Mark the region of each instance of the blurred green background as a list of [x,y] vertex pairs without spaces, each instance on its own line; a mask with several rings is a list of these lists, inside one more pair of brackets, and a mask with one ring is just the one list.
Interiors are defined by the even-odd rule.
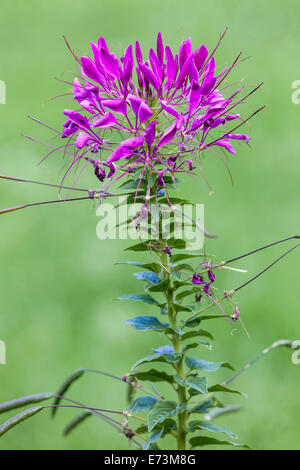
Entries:
[[[195,47],[205,42],[211,50],[227,25],[229,32],[216,56],[219,66],[231,61],[240,50],[252,58],[240,66],[233,76],[252,86],[264,80],[264,86],[241,110],[245,117],[265,102],[269,106],[250,122],[251,148],[240,146],[237,155],[229,159],[235,183],[232,187],[224,166],[212,155],[205,159],[204,169],[215,194],[210,196],[207,187],[191,183],[185,187],[185,195],[205,204],[205,228],[219,237],[207,244],[207,250],[223,260],[300,231],[299,218],[299,136],[300,106],[291,103],[292,82],[300,78],[299,43],[300,39],[299,2],[290,0],[284,9],[281,1],[191,1],[122,1],[34,0],[28,1],[1,2],[0,33],[1,80],[5,81],[7,89],[7,105],[0,105],[1,126],[0,172],[55,183],[60,181],[61,156],[53,155],[41,167],[36,164],[46,153],[46,147],[25,140],[19,135],[24,132],[54,144],[52,132],[26,118],[29,113],[55,127],[61,126],[64,102],[48,100],[66,91],[67,86],[53,79],[69,80],[76,67],[62,39],[64,33],[79,54],[89,54],[89,42],[104,34],[111,49],[119,54],[128,43],[140,39],[144,49],[154,46],[157,32],[161,31],[166,43],[177,49],[182,38],[191,36]],[[79,367],[97,368],[122,376],[138,358],[149,353],[151,347],[160,343],[160,337],[136,332],[120,322],[145,311],[143,305],[113,301],[119,295],[138,291],[142,286],[129,274],[130,268],[115,266],[116,261],[128,257],[121,253],[127,242],[97,240],[95,232],[97,220],[92,203],[88,202],[33,208],[1,216],[0,338],[7,344],[7,365],[0,365],[0,402],[35,392],[53,391],[72,370]],[[233,335],[226,322],[210,322],[217,340],[213,352],[203,351],[203,358],[229,361],[239,368],[273,341],[282,338],[300,339],[300,318],[298,293],[300,253],[295,252],[238,295],[241,317],[250,337],[240,327]],[[243,412],[219,421],[239,434],[240,440],[258,449],[300,449],[299,408],[300,367],[291,364],[291,350],[276,350],[238,379],[234,385],[248,394],[249,398],[238,400],[245,407]],[[53,422],[46,411],[11,431],[0,440],[0,449],[125,449],[129,446],[124,438],[96,418],[90,420],[66,439],[61,436],[62,427],[75,413],[71,410],[61,410]],[[73,386],[70,396],[97,407],[122,409],[126,406],[124,385],[99,376],[87,376]],[[0,181],[1,208],[58,196],[56,191],[19,183]],[[283,246],[252,257],[236,266],[249,269],[247,274],[224,271],[218,276],[220,288],[234,288],[264,267],[284,250]],[[80,183],[92,187],[97,183],[92,175],[85,174]],[[222,372],[219,379],[229,376]],[[9,415],[1,415],[2,422]]]

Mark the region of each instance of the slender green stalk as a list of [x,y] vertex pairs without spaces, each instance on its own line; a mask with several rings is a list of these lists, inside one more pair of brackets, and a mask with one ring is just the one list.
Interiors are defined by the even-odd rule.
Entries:
[[[176,315],[176,311],[174,307],[172,283],[170,276],[170,267],[169,269],[167,254],[162,253],[161,258],[161,263],[164,268],[163,271],[163,276],[165,280],[169,280],[168,288],[164,294],[167,302],[168,310],[168,315],[170,326],[176,330],[177,326]],[[174,349],[174,353],[180,355],[179,363],[173,364],[177,374],[181,379],[185,380],[184,363],[184,354],[181,341],[180,336],[175,330],[171,337],[171,341]],[[185,431],[187,417],[187,413],[184,409],[178,416],[177,448],[177,450],[186,450],[186,429]],[[185,387],[178,384],[177,388],[178,406],[180,406],[187,402]]]

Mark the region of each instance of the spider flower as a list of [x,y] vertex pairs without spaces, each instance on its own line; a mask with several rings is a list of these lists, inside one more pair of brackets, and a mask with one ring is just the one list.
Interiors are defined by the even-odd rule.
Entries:
[[[228,74],[240,62],[240,54],[231,65],[220,70],[216,69],[214,55],[217,48],[210,54],[205,44],[193,49],[190,37],[182,42],[177,53],[173,53],[168,45],[164,46],[161,34],[159,32],[155,51],[152,47],[144,58],[139,43],[127,47],[122,57],[118,58],[109,48],[103,36],[95,43],[91,43],[92,56],[75,57],[80,66],[79,75],[73,82],[73,98],[76,110],[64,109],[66,118],[61,137],[68,140],[65,146],[59,148],[71,153],[67,174],[79,160],[92,165],[95,174],[100,181],[109,180],[108,187],[115,181],[137,170],[142,180],[146,170],[157,176],[157,187],[165,187],[165,179],[167,175],[175,182],[175,174],[181,172],[189,173],[199,166],[199,153],[207,149],[221,158],[219,154],[220,149],[232,154],[236,153],[234,145],[237,140],[248,143],[249,136],[234,131],[246,122],[236,112],[236,106],[245,100],[255,89],[242,98],[236,98],[243,88],[234,91],[231,85],[225,84]],[[74,150],[70,151],[72,144]]]

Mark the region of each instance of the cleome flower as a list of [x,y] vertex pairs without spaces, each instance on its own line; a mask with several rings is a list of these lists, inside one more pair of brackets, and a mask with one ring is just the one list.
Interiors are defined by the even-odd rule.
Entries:
[[230,72],[240,61],[240,53],[231,66],[216,72],[214,55],[223,35],[214,51],[210,53],[204,44],[194,50],[190,38],[182,42],[178,53],[174,54],[169,46],[164,46],[160,32],[157,38],[156,50],[150,49],[147,58],[144,58],[138,40],[134,47],[129,45],[120,59],[110,51],[104,37],[100,38],[97,43],[91,43],[92,57],[84,56],[79,58],[72,52],[79,65],[79,77],[73,80],[73,98],[76,110],[64,109],[65,120],[61,137],[67,140],[66,145],[58,148],[71,155],[65,177],[78,162],[83,161],[84,165],[92,165],[95,175],[101,182],[108,181],[108,188],[114,182],[137,170],[140,180],[148,173],[155,176],[157,187],[165,187],[165,178],[167,174],[175,182],[175,174],[179,172],[191,173],[199,164],[199,156],[202,151],[209,150],[221,158],[218,152],[222,149],[226,152],[235,154],[234,144],[237,140],[248,143],[249,136],[234,131],[246,122],[236,112],[236,107],[258,88],[258,86],[242,98],[237,98],[244,87],[234,90],[225,81]]

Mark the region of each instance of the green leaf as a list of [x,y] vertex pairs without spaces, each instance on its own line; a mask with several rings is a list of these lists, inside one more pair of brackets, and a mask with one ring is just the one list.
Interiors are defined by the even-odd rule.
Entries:
[[189,441],[193,448],[196,447],[200,447],[210,445],[218,445],[233,446],[249,448],[250,447],[244,444],[221,440],[204,436],[200,436],[198,437],[194,437]]
[[182,333],[181,340],[184,341],[191,338],[198,337],[207,337],[213,340],[214,338],[211,333],[205,330],[201,329],[197,331],[189,331],[183,334]]
[[163,281],[158,283],[154,285],[149,288],[149,291],[154,292],[165,292],[168,287],[169,283],[169,280],[165,280]]
[[81,424],[88,418],[94,414],[90,411],[85,411],[81,413],[80,413],[73,418],[64,429],[63,431],[63,435],[66,436],[70,434],[73,430]]
[[145,281],[152,285],[156,285],[161,283],[161,280],[157,274],[153,272],[149,272],[145,271],[147,272],[140,272],[134,273],[134,276],[139,280]]
[[199,287],[193,287],[189,289],[181,292],[176,295],[176,300],[178,301],[183,299],[184,298],[188,296],[196,293],[199,292]]
[[165,419],[174,417],[176,414],[177,409],[177,405],[176,402],[170,401],[159,401],[152,409],[149,413],[148,416],[148,431],[151,432],[155,426],[159,423],[163,423]]
[[53,397],[53,394],[49,392],[45,392],[47,393],[42,393],[25,396],[17,399],[6,402],[0,404],[0,413],[1,413],[14,409],[25,406],[29,404],[40,402],[49,399]]
[[147,241],[139,243],[125,249],[125,251],[132,251],[136,252],[143,251],[149,251],[151,246],[157,246],[158,241],[156,240],[147,240]]
[[199,315],[187,321],[183,326],[184,327],[194,328],[195,326],[199,325],[201,321],[214,319],[221,318],[226,318],[224,314],[212,314],[210,315]]
[[171,257],[172,263],[175,263],[179,261],[187,259],[203,257],[205,255],[203,254],[195,254],[191,253],[189,254],[185,254],[181,253],[183,254],[178,254],[172,255],[172,259]]
[[226,387],[220,384],[216,384],[208,388],[209,392],[223,392],[236,394],[241,395],[247,398],[248,398],[247,395],[237,390]]
[[147,330],[158,331],[165,331],[166,329],[169,325],[168,323],[161,323],[158,319],[157,317],[151,316],[138,316],[131,319],[124,321],[124,323],[128,323],[129,324],[138,330],[143,331]]
[[207,413],[210,419],[214,419],[217,417],[227,414],[233,413],[238,411],[242,409],[242,407],[238,405],[227,405],[224,407],[215,407],[208,411],[208,413]]
[[43,405],[29,409],[25,410],[10,419],[4,423],[0,426],[0,436],[1,436],[11,429],[11,428],[25,420],[30,417],[36,414],[40,411],[44,409]]
[[159,304],[153,297],[147,294],[129,294],[119,297],[118,296],[118,300],[128,300],[141,301],[150,304]]
[[[81,377],[84,373],[86,369],[77,369],[72,372],[72,373],[65,381],[61,386],[57,392],[56,395],[63,396],[65,393],[73,383],[75,381]],[[60,397],[56,397],[54,401],[54,405],[57,405],[60,403],[61,399]],[[57,408],[57,406],[53,407],[51,412],[53,418],[56,413],[57,409]]]
[[173,353],[168,353],[156,352],[155,354],[147,356],[139,360],[133,365],[131,369],[134,369],[140,365],[144,363],[151,362],[162,362],[169,363],[173,364],[179,362],[181,356]]
[[128,408],[128,410],[132,410],[133,412],[146,411],[147,411],[153,408],[153,407],[157,402],[158,401],[155,397],[151,396],[143,396],[136,398]]
[[200,377],[194,376],[196,377],[188,377],[185,382],[186,386],[190,387],[192,389],[196,390],[198,393],[203,394],[207,394],[208,392],[208,381],[206,377]]
[[185,360],[187,366],[191,369],[199,369],[213,372],[218,370],[221,367],[228,368],[234,370],[232,366],[228,363],[222,362],[213,362],[201,360],[194,358],[190,357],[186,357]]
[[187,426],[187,431],[190,432],[194,432],[197,430],[203,430],[212,432],[217,433],[223,433],[234,439],[237,439],[237,435],[233,433],[229,430],[226,428],[217,426],[213,424],[205,422],[197,421],[191,421]]
[[119,262],[115,264],[122,264],[136,266],[156,273],[160,273],[161,267],[158,263],[145,263],[129,261],[122,261],[124,262]]
[[145,381],[150,380],[148,381],[157,382],[164,382],[173,383],[174,379],[173,377],[162,371],[159,371],[155,369],[150,369],[149,371],[141,372],[134,372],[130,374],[130,375],[135,377],[140,380]]
[[156,431],[153,433],[152,434],[149,439],[143,446],[143,450],[148,450],[151,445],[152,444],[156,442],[162,435],[164,432],[164,427],[160,428],[162,429]]
[[196,406],[190,410],[190,413],[197,413],[208,414],[209,411],[214,404],[214,400],[212,399],[208,399]]

